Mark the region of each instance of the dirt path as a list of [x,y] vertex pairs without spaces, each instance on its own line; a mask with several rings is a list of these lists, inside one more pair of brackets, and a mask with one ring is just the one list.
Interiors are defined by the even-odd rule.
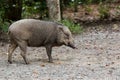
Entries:
[[52,55],[54,59],[54,63],[48,63],[47,60],[48,60],[46,55],[45,48],[28,48],[28,51],[27,56],[31,63],[32,64],[26,65],[25,64],[21,56],[20,57],[20,52],[19,48],[16,50],[13,56],[13,64],[8,64],[7,61],[7,50],[8,44],[6,44],[0,47],[0,80],[119,80],[120,78],[120,31],[118,30],[118,26],[116,29],[115,26],[116,25],[113,25],[114,27],[112,28],[118,31],[111,30],[113,31],[105,30],[99,30],[101,31],[92,30],[88,32],[84,33],[80,35],[76,35],[75,38],[75,42],[78,48],[77,50],[74,50],[68,47],[63,46],[58,48],[54,48],[53,50],[53,54]]

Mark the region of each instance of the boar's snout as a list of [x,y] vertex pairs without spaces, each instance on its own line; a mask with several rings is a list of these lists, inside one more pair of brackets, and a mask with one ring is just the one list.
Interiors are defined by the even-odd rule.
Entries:
[[75,46],[74,42],[72,42],[68,43],[67,47],[68,46],[74,49],[77,49]]

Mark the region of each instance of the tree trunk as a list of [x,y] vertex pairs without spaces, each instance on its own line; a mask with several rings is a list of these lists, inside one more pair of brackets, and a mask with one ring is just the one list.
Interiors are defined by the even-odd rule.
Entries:
[[63,18],[63,9],[64,5],[63,0],[60,0],[60,9],[61,21]]
[[78,12],[77,5],[78,7],[78,0],[74,0],[74,12]]
[[12,20],[15,21],[21,19],[22,7],[22,0],[9,0],[5,1],[7,2],[7,7],[5,9],[5,13],[4,18],[8,20]]
[[55,20],[60,21],[61,20],[61,16],[60,7],[60,1],[58,0],[47,0],[47,5],[49,12],[49,18],[54,21],[57,21]]

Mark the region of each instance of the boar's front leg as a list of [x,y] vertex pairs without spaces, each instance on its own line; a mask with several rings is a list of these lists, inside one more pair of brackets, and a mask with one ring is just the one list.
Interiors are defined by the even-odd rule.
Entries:
[[51,54],[52,52],[52,46],[51,45],[47,45],[46,47],[46,51],[48,56],[49,62],[52,63],[53,61]]
[[18,44],[21,50],[21,55],[23,58],[26,64],[29,64],[28,59],[27,61],[26,54],[27,46],[27,42],[25,41],[19,41]]

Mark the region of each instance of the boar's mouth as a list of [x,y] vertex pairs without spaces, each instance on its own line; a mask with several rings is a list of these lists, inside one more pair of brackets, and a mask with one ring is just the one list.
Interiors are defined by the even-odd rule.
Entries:
[[78,49],[75,47],[75,45],[68,43],[70,44],[66,45],[74,49]]

